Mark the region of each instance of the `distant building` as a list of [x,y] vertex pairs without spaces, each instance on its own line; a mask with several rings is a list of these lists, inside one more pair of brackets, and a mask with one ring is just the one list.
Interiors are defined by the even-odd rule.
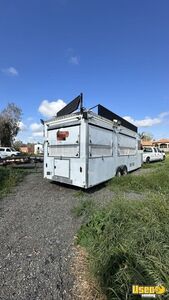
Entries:
[[169,139],[158,139],[160,140],[155,140],[149,141],[141,140],[141,144],[142,148],[143,148],[147,147],[146,148],[150,147],[154,146],[152,147],[157,147],[164,151],[165,152],[169,152]]
[[34,154],[43,154],[43,144],[37,143],[39,144],[35,144],[34,147]]
[[153,141],[151,141],[141,140],[141,144],[142,148],[147,147],[145,148],[149,147],[152,147],[153,145]]
[[33,144],[31,145],[27,144],[29,145],[25,144],[22,144],[24,145],[20,146],[19,150],[23,153],[28,153],[29,154],[34,153],[34,145]]
[[160,148],[162,150],[164,150],[164,152],[169,152],[169,139],[158,139],[160,140],[153,141],[153,146]]

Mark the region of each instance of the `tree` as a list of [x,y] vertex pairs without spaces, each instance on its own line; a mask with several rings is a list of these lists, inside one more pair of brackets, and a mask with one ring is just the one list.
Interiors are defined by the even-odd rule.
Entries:
[[19,140],[16,140],[13,144],[13,145],[15,149],[15,150],[20,151],[20,148],[23,144],[23,142]]
[[144,140],[145,141],[151,141],[153,139],[153,135],[151,133],[147,132],[141,132],[143,133],[139,133],[140,139]]
[[15,136],[18,134],[19,130],[19,123],[21,120],[22,110],[13,103],[11,103],[7,105],[7,106],[0,114],[0,142],[1,146],[11,146],[13,143]]

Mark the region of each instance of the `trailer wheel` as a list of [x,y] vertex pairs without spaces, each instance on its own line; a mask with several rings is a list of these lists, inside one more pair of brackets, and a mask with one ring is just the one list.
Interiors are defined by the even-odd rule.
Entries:
[[122,171],[122,175],[125,176],[128,174],[127,169],[127,167],[125,166]]
[[146,159],[146,163],[150,163],[150,157],[147,157]]
[[119,167],[116,172],[116,176],[119,177],[121,177],[122,173],[122,171]]

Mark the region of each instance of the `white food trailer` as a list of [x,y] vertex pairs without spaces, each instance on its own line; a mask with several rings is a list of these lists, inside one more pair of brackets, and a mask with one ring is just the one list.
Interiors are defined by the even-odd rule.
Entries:
[[[64,108],[51,120],[44,122],[44,134],[45,138],[44,145],[44,177],[50,180],[81,187],[86,189],[108,180],[115,176],[125,175],[129,172],[141,167],[142,161],[142,151],[139,150],[139,138],[137,132],[137,127],[98,104],[98,114],[95,113],[82,107],[82,94]],[[72,114],[72,111],[76,110],[80,103],[81,105],[80,111]]]

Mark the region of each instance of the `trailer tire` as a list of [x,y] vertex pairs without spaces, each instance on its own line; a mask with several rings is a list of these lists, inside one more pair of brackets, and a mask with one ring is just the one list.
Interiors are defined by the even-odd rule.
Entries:
[[122,171],[122,175],[125,176],[128,174],[127,167],[125,165]]
[[116,177],[121,177],[122,176],[122,172],[121,168],[118,168],[116,172]]
[[150,163],[150,157],[147,157],[146,159],[146,163]]

